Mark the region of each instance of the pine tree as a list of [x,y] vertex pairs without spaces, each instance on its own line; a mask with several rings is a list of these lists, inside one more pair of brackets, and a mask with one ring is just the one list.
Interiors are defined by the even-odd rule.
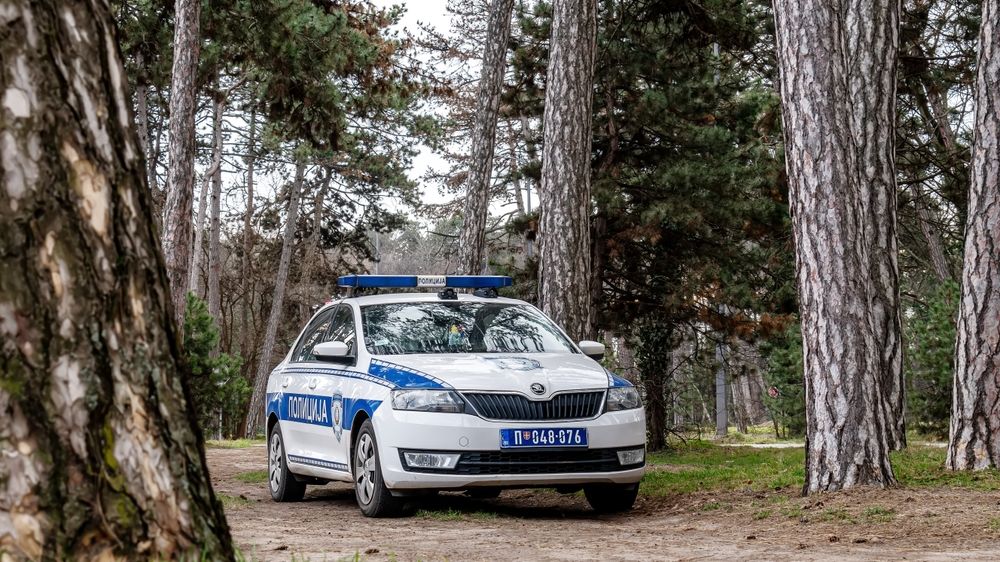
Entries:
[[982,20],[979,38],[979,57],[975,90],[976,105],[969,202],[961,292],[958,314],[953,404],[946,466],[952,470],[981,469],[1000,466],[1000,414],[1000,353],[997,342],[1000,331],[1000,287],[996,284],[1000,271],[1000,254],[997,250],[1000,220],[1000,116],[998,109],[1000,90],[1000,40],[996,21],[1000,14],[1000,0],[983,0],[982,5]]
[[894,160],[896,63],[899,19],[898,2],[886,0],[863,6],[781,0],[774,4],[786,149],[798,274],[807,406],[806,492],[832,491],[861,484],[888,486],[895,483],[888,452],[903,445],[901,348],[895,222],[896,189]]
[[188,386],[189,370],[181,353],[164,262],[160,254],[142,154],[133,122],[124,72],[107,3],[52,0],[17,0],[5,3],[6,31],[0,38],[0,89],[6,92],[0,127],[4,137],[3,162],[5,183],[0,193],[0,240],[5,266],[0,272],[0,419],[0,477],[4,490],[0,512],[0,540],[4,558],[50,560],[75,559],[234,559],[234,554],[221,503],[214,497]]

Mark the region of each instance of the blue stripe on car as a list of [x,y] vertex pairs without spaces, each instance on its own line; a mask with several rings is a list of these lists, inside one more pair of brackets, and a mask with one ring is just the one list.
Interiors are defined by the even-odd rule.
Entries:
[[387,381],[393,384],[395,388],[423,388],[432,389],[452,387],[440,379],[419,371],[400,365],[377,359],[372,359],[368,370],[369,374]]
[[[270,393],[268,397],[267,415],[274,413],[280,420],[333,427],[332,406],[332,398],[320,395],[306,395],[287,393]],[[382,400],[377,400],[353,398],[344,398],[344,414],[341,421],[341,426],[349,431],[358,412],[364,411],[369,417],[373,417],[375,412],[382,403]]]
[[608,377],[609,387],[630,387],[634,385],[625,379],[621,378],[610,371],[606,369],[606,373]]
[[382,400],[375,400],[352,398],[344,398],[344,414],[342,422],[344,430],[351,430],[355,418],[359,412],[364,411],[370,419],[374,414],[375,410],[381,405]]

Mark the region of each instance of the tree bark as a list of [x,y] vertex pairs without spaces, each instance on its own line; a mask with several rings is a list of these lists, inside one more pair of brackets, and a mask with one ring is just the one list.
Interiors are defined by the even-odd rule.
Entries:
[[946,465],[952,470],[1000,468],[1000,246],[1000,95],[1000,40],[997,36],[997,19],[1000,15],[1000,0],[983,0],[979,43],[979,60],[975,90],[976,104],[969,201],[962,280],[962,291],[958,315],[952,416]]
[[204,298],[205,292],[201,290],[201,260],[204,248],[204,225],[207,212],[211,176],[213,175],[211,169],[203,178],[198,203],[198,208],[193,221],[193,243],[188,271],[188,291],[195,294],[200,298]]
[[0,258],[0,444],[0,558],[64,560],[177,558],[233,560],[234,552],[220,502],[214,497],[186,381],[188,374],[173,321],[165,265],[159,253],[149,190],[108,2],[103,1],[9,0],[0,13],[0,91],[5,92],[0,121]]
[[905,443],[902,414],[903,407],[896,229],[896,192],[894,158],[895,84],[900,6],[896,0],[855,0],[841,4],[822,1],[775,0],[775,12],[780,81],[801,316],[807,405],[806,473],[805,493],[836,490],[862,484],[888,486],[896,482],[887,454]]
[[715,376],[716,438],[725,438],[728,434],[728,427],[729,423],[727,406],[728,400],[726,368],[725,345],[721,339],[715,346],[715,359],[718,364]]
[[[244,215],[243,250],[242,272],[243,294],[241,309],[241,325],[242,335],[240,349],[248,368],[251,364],[253,331],[250,325],[252,321],[251,309],[253,304],[252,259],[253,245],[254,183],[256,140],[256,111],[252,107],[249,124],[248,143],[246,159],[246,207]],[[248,369],[247,373],[254,372]]]
[[478,92],[467,188],[464,220],[459,239],[458,271],[465,274],[479,274],[484,270],[486,225],[489,208],[492,168],[495,150],[496,127],[498,118],[501,92],[506,68],[506,55],[510,34],[513,0],[493,0],[490,6],[485,51],[482,61],[482,69]]
[[541,308],[575,340],[590,336],[592,315],[590,281],[591,258],[590,227],[591,202],[590,189],[591,166],[593,77],[596,46],[596,0],[554,0],[543,122],[543,165],[542,170],[539,273],[539,297]]
[[276,278],[272,303],[268,319],[261,357],[258,362],[245,432],[246,437],[252,437],[262,426],[267,380],[272,367],[271,362],[278,329],[282,317],[284,297],[298,217],[299,200],[304,178],[305,164],[300,162],[296,167],[296,174],[290,190],[287,215],[281,254]]
[[182,331],[188,285],[188,275],[192,245],[192,207],[194,182],[196,88],[197,69],[200,50],[200,33],[199,28],[200,0],[175,0],[175,25],[173,43],[173,59],[170,102],[170,130],[168,184],[164,213],[162,245],[171,287],[171,298],[178,327]]
[[211,175],[211,183],[212,187],[210,203],[209,230],[208,270],[207,295],[207,306],[210,313],[222,329],[220,284],[221,266],[221,249],[220,245],[221,231],[221,206],[223,135],[222,135],[224,112],[226,105],[225,99],[220,95],[213,105],[213,153]]

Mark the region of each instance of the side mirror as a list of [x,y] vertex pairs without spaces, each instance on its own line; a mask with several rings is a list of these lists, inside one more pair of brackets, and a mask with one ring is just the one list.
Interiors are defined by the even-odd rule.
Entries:
[[346,363],[350,361],[350,346],[344,342],[340,341],[330,341],[317,344],[313,349],[312,353],[319,361],[338,363]]
[[605,345],[599,342],[587,340],[579,341],[578,345],[582,352],[586,355],[598,361],[602,360],[605,354]]

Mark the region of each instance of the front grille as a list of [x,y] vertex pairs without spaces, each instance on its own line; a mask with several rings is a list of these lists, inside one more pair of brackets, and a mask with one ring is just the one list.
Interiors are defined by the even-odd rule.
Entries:
[[487,451],[462,453],[455,470],[413,468],[407,466],[403,457],[403,451],[400,451],[402,465],[406,471],[419,472],[466,475],[514,475],[609,472],[629,470],[645,465],[643,463],[627,466],[620,465],[617,455],[618,449],[588,449],[582,450],[538,451]]
[[598,415],[604,402],[604,391],[591,391],[559,394],[546,401],[533,401],[520,394],[466,393],[462,394],[481,416],[489,419],[511,421],[544,421],[582,419],[592,418]]

